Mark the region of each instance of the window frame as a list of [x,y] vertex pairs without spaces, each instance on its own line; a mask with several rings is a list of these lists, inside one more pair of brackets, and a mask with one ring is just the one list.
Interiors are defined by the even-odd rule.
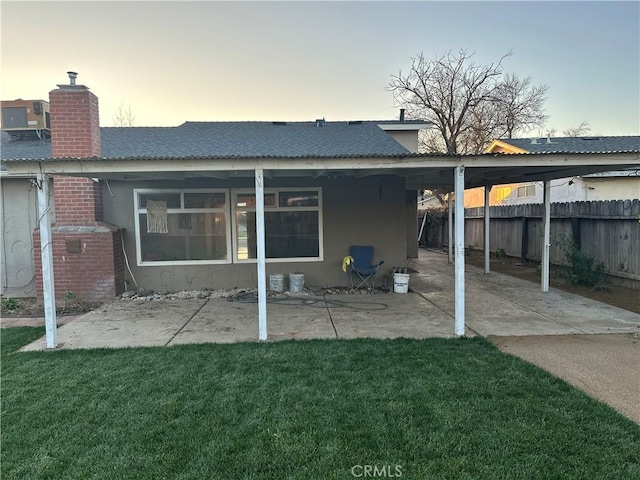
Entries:
[[[323,222],[323,214],[322,187],[274,187],[274,188],[264,188],[264,194],[275,194],[275,202],[274,206],[264,206],[265,215],[269,212],[287,212],[318,211],[318,257],[297,257],[275,258],[266,258],[264,263],[275,263],[284,262],[288,263],[299,262],[319,262],[324,260]],[[236,214],[238,211],[245,212],[255,212],[257,207],[237,207],[237,195],[251,193],[255,195],[255,190],[250,188],[240,188],[236,189],[231,189],[231,207],[232,237],[232,263],[243,264],[248,264],[257,263],[257,259],[238,259],[237,224]],[[279,207],[280,192],[312,192],[317,193],[318,199],[318,206],[305,206]]]
[[[530,184],[519,185],[517,189],[517,199],[531,198],[536,196],[536,184],[534,183],[528,183]],[[522,191],[523,195],[519,195]],[[532,189],[533,191],[534,192],[530,193]]]
[[500,203],[507,199],[513,192],[512,188],[508,186],[500,186],[502,187],[497,187],[495,190],[495,202]]
[[[208,189],[196,188],[192,189],[158,188],[133,188],[134,204],[134,218],[136,253],[136,265],[142,267],[194,265],[251,264],[257,263],[257,259],[238,259],[237,225],[236,216],[237,211],[255,212],[257,207],[237,207],[237,194],[256,194],[255,189],[249,188],[212,188]],[[222,260],[180,260],[158,261],[142,261],[142,254],[140,214],[146,214],[146,208],[139,205],[139,194],[176,194],[180,195],[180,208],[167,208],[167,214],[192,213],[221,213],[225,214],[226,226],[225,230],[227,253],[226,258]],[[265,206],[265,213],[273,211],[279,212],[296,211],[316,211],[318,215],[318,257],[310,257],[265,258],[265,263],[320,262],[324,260],[323,209],[322,187],[275,187],[263,189],[265,194],[275,194],[275,206]],[[184,195],[192,193],[223,193],[225,197],[225,208],[185,208]],[[303,206],[279,207],[279,192],[313,192],[318,195],[318,206]]]
[[[134,201],[134,223],[135,229],[137,266],[163,266],[186,265],[228,264],[232,263],[231,242],[231,222],[229,217],[230,199],[229,189],[155,189],[142,188],[138,189],[133,189]],[[146,207],[139,206],[139,198],[140,194],[176,194],[177,192],[180,196],[180,208],[167,208],[167,214],[194,213],[224,213],[226,222],[225,229],[227,254],[225,259],[219,260],[179,260],[157,261],[142,261],[142,254],[141,236],[140,225],[140,214],[147,214]],[[225,206],[221,208],[184,208],[185,202],[184,197],[185,193],[223,193],[225,197]]]

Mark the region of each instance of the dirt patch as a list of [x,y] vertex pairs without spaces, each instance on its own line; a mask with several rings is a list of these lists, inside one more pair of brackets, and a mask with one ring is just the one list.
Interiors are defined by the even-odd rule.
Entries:
[[[126,292],[113,301],[150,301],[223,298],[231,299],[240,296],[257,296],[257,289],[241,289],[183,291],[175,292],[156,292],[148,290]],[[44,317],[44,306],[34,298],[13,298],[9,301],[1,303],[0,313],[3,318],[17,318]],[[302,292],[292,293],[287,291],[280,293],[268,292],[268,297],[287,297],[337,295],[346,295],[371,294],[368,289],[351,289],[347,287],[331,287],[315,290],[305,288]],[[58,301],[56,305],[57,315],[76,315],[88,313],[104,304],[100,302],[91,302],[73,299],[66,301]],[[376,287],[376,293],[388,293],[390,289]]]
[[[550,272],[550,286],[568,292],[625,309],[640,314],[640,291],[616,286],[606,283],[598,288],[571,284],[560,275],[560,269],[552,264]],[[496,258],[492,255],[489,268],[493,271],[538,283],[541,281],[541,274],[537,268],[539,262],[530,261],[524,264],[518,258],[510,257]],[[465,262],[484,269],[484,254],[480,251],[471,253],[465,257]]]
[[[33,298],[14,298],[7,302],[4,296],[3,300],[0,304],[0,315],[5,318],[44,317],[44,307],[42,303]],[[57,315],[76,315],[86,313],[102,305],[102,302],[91,302],[73,299],[65,302],[57,302],[56,307],[56,311]]]

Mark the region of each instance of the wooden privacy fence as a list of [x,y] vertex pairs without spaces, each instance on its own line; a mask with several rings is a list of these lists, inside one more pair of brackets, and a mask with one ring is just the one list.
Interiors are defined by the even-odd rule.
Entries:
[[[620,284],[634,288],[640,288],[640,200],[589,202],[551,203],[551,236],[550,259],[552,263],[561,264],[566,263],[559,242],[563,235],[573,238],[581,251],[604,264],[606,275],[617,278]],[[490,250],[503,249],[507,255],[527,260],[540,261],[543,247],[543,204],[525,204],[490,207]],[[447,214],[446,210],[428,215],[423,235],[420,240],[421,247],[441,248],[447,244],[448,232]],[[484,207],[465,209],[465,245],[480,249],[484,249]]]

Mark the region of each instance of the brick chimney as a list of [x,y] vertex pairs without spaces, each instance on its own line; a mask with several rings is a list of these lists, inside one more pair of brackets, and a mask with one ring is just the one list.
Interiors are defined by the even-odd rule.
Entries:
[[[52,233],[56,295],[59,299],[64,297],[66,292],[71,292],[79,299],[99,301],[112,299],[124,290],[124,260],[121,244],[122,231],[117,227],[104,223],[102,184],[89,178],[64,176],[53,176],[53,189],[55,208],[55,222]],[[102,156],[98,98],[85,86],[76,84],[77,72],[67,72],[70,80],[69,85],[60,85],[49,93],[52,158],[75,158],[84,159]],[[38,267],[36,277],[37,296],[42,296],[42,274]],[[34,230],[34,245],[40,246],[39,230]],[[34,248],[36,265],[40,265],[40,248]]]
[[98,98],[85,86],[76,84],[77,72],[67,72],[70,79],[70,85],[58,85],[58,89],[49,92],[50,104],[50,114],[52,157],[57,158],[81,158],[100,157],[102,153],[99,117]]
[[[85,86],[76,84],[77,72],[67,72],[70,80],[69,85],[58,85],[58,88],[49,93],[50,105],[51,138],[52,156],[56,158],[83,158],[100,157],[102,153],[100,132],[98,98]],[[55,209],[56,224],[67,225],[94,225],[103,219],[103,210],[101,185],[90,179],[74,177],[56,176],[54,180],[54,190],[56,198]]]

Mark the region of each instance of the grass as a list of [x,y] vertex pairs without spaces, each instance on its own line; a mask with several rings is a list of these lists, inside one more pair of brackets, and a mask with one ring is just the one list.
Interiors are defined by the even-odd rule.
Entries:
[[640,478],[640,427],[560,380],[516,358],[500,352],[484,339],[297,341],[262,344],[204,345],[127,349],[14,353],[20,346],[44,334],[40,328],[2,329],[2,479],[205,479],[363,479],[366,464],[389,476],[411,479],[552,478]]

